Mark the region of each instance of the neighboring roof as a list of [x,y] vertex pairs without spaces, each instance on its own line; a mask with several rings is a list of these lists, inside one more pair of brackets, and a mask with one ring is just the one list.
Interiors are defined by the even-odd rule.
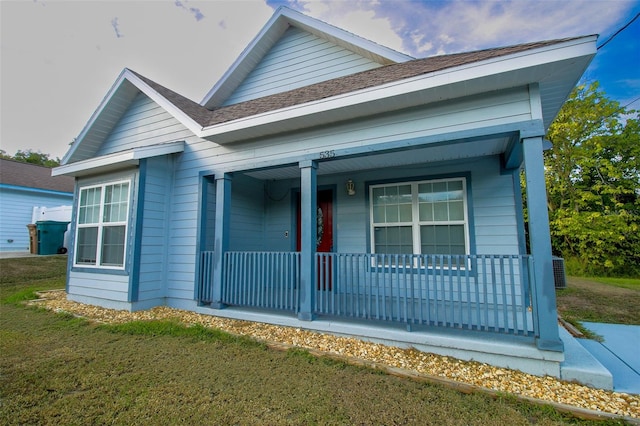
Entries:
[[469,52],[431,57],[394,64],[318,83],[292,90],[232,105],[209,110],[194,102],[141,75],[131,71],[138,77],[204,128],[214,125],[284,108],[302,104],[414,77],[464,65],[575,40],[582,37],[560,39]]
[[69,176],[60,176],[52,177],[51,173],[52,169],[47,167],[5,159],[0,159],[0,184],[47,190],[52,191],[74,193],[74,178]]
[[414,58],[381,45],[319,20],[310,17],[286,7],[279,7],[272,17],[221,78],[206,95],[201,104],[209,109],[221,106],[238,86],[282,36],[289,27],[296,27],[343,47],[382,65],[405,62]]

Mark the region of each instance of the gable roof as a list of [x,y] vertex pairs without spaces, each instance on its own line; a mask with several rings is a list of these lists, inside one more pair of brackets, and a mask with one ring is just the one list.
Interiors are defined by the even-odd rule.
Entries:
[[293,27],[299,28],[316,36],[334,43],[382,65],[387,65],[400,62],[405,62],[414,58],[353,34],[349,32],[285,7],[279,7],[272,17],[221,78],[206,95],[200,104],[210,109],[221,106],[225,101],[255,67],[269,50],[273,47],[288,28]]
[[424,58],[386,66],[326,81],[244,102],[210,110],[155,82],[139,74],[132,71],[135,75],[185,113],[203,128],[251,116],[361,90],[443,70],[549,46],[580,39],[581,37],[537,42],[483,50]]
[[[318,83],[272,95],[210,110],[132,71],[138,79],[189,117],[194,126],[200,128],[199,136],[221,143],[295,129],[310,125],[309,119],[302,123],[293,123],[294,119],[312,114],[318,117],[324,114],[323,122],[311,123],[334,122],[412,106],[422,103],[506,88],[541,82],[543,124],[547,128],[595,53],[595,35],[544,41],[420,59],[385,66]],[[457,84],[457,89],[435,94],[439,87]],[[392,104],[389,99],[403,100]],[[252,132],[245,129],[255,126]],[[428,90],[435,92],[429,97]]]
[[0,159],[0,184],[39,189],[60,192],[73,193],[75,181],[73,177],[67,176],[60,176],[52,177],[51,173],[52,169],[47,167],[5,159]]
[[[138,94],[143,93],[173,116],[196,136],[222,144],[383,113],[439,101],[491,91],[534,84],[539,89],[542,113],[540,129],[548,127],[569,94],[595,54],[596,36],[584,36],[515,45],[484,50],[417,59],[395,58],[403,61],[286,91],[226,106],[207,108],[129,69],[124,69],[63,159],[62,165],[92,158],[110,132]],[[305,16],[287,9],[279,11],[261,33],[263,38],[282,18],[288,26],[293,16],[300,20]],[[258,48],[257,37],[249,50]],[[239,75],[231,69],[227,74]]]

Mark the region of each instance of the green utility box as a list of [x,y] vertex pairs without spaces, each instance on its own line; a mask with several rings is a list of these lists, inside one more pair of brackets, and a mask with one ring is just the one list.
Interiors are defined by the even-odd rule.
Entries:
[[41,255],[62,254],[68,250],[64,247],[64,235],[70,222],[48,221],[38,221],[36,224],[38,248],[38,254]]

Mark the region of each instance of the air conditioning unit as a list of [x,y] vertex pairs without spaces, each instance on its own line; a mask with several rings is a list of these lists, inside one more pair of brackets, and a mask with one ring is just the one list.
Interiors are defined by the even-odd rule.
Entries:
[[555,287],[557,289],[562,289],[566,288],[566,276],[564,264],[564,259],[559,257],[553,256],[553,271]]

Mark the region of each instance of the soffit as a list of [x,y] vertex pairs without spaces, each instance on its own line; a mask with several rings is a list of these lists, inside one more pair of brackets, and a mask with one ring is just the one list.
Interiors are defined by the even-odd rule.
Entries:
[[[334,159],[319,162],[317,172],[318,176],[338,174],[346,174],[367,170],[373,170],[449,161],[464,160],[501,154],[505,152],[513,135],[500,135],[498,136],[469,140],[449,141],[445,144],[434,144],[416,148]],[[294,179],[300,178],[300,167],[295,164],[289,166],[242,172],[245,174],[256,179],[267,180]]]

